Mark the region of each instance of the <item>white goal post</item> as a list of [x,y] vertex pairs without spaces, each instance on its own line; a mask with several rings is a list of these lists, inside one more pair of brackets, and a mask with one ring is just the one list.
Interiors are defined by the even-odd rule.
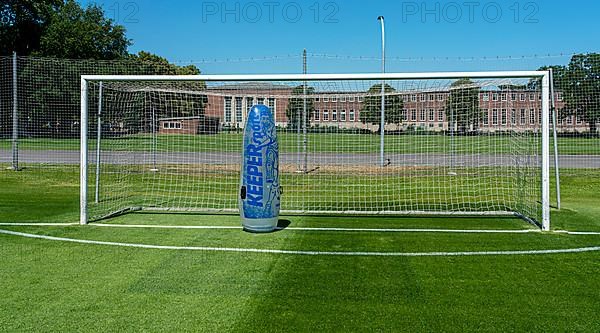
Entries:
[[[235,75],[150,76],[144,75],[81,75],[80,224],[134,209],[234,212],[237,200],[236,169],[239,165],[238,129],[243,123],[244,108],[254,103],[264,103],[275,109],[276,124],[281,131],[282,169],[289,181],[283,180],[282,212],[339,214],[516,215],[536,224],[544,230],[550,230],[550,74],[546,71],[491,71],[485,72]],[[385,132],[368,120],[369,102],[383,93],[396,98],[385,98]],[[198,121],[208,124],[212,109],[218,110],[214,133],[200,133]],[[109,199],[99,201],[98,213],[90,214],[90,193],[98,195],[99,187]],[[195,191],[204,188],[206,182],[212,182],[211,195],[196,196]],[[94,172],[103,185],[88,183],[90,172]],[[289,153],[306,158],[285,158],[287,141],[291,141]],[[309,123],[301,116],[309,99]],[[385,150],[387,165],[381,166],[379,152]],[[195,133],[183,131],[192,122]],[[379,83],[377,94],[370,91]],[[87,148],[98,147],[93,154]],[[293,87],[302,87],[299,94]],[[294,109],[299,102],[303,107]]]

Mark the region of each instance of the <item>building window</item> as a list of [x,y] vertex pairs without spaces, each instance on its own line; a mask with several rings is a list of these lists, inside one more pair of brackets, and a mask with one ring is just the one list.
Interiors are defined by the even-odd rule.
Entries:
[[521,109],[520,112],[520,123],[521,125],[525,125],[526,123],[526,111],[525,109]]
[[338,100],[337,96],[332,96],[331,98],[331,102],[337,102]]
[[501,123],[502,125],[506,125],[507,123],[507,111],[506,109],[502,109],[501,112]]
[[319,102],[320,100],[320,98],[319,97],[315,97],[314,100],[315,102]]
[[489,101],[489,93],[485,92],[487,93],[483,93],[482,96],[482,100],[485,101]]
[[246,97],[246,108],[248,112],[249,112],[251,108],[253,105],[253,97]]
[[314,113],[314,120],[316,121],[320,121],[320,110],[315,110]]
[[526,100],[525,95],[526,94],[522,93],[520,95],[520,101],[525,101]]
[[444,100],[443,99],[443,94],[438,94],[437,96],[437,100],[440,101]]
[[535,111],[534,109],[530,109],[529,116],[529,121],[531,125],[535,124]]
[[232,98],[230,97],[224,97],[224,120],[226,123],[230,123],[232,120]]
[[431,92],[428,96],[428,100],[430,101],[434,101],[435,99],[435,98],[434,94],[431,94]]
[[332,110],[332,121],[337,121],[337,110]]
[[486,109],[484,109],[483,112],[483,125],[487,126],[489,122],[489,111]]
[[507,101],[507,95],[506,93],[502,93],[501,96],[501,101]]
[[363,96],[359,96],[358,98],[358,102],[363,102],[364,98]]
[[571,116],[567,117],[567,123],[568,125],[572,125],[573,123],[573,118],[574,117]]
[[341,121],[345,122],[346,120],[346,110],[342,110],[340,114],[340,121]]
[[426,101],[426,95],[425,94],[421,94],[421,96],[420,100],[422,101]]
[[411,95],[411,100],[412,102],[416,102],[417,100],[417,96],[414,94]]
[[341,102],[346,102],[347,101],[347,97],[345,96],[341,96]]
[[577,116],[576,117],[576,123],[577,125],[581,125],[582,124],[582,120],[581,117]]
[[236,122],[240,123],[244,121],[243,118],[243,98],[241,97],[236,97],[235,100],[235,106],[236,114],[235,112]]
[[349,98],[348,96],[348,101],[350,102],[354,102],[355,101],[355,97],[354,96],[350,96]]
[[277,113],[276,106],[276,102],[275,98],[268,98],[268,106],[271,110],[274,117],[275,120],[276,118]]
[[324,110],[323,115],[323,121],[329,121],[329,112],[328,110]]
[[426,119],[426,111],[424,110],[420,110],[419,117],[419,121],[424,122]]
[[323,102],[329,102],[329,97],[323,97]]
[[516,125],[517,124],[516,115],[516,111],[517,110],[513,109],[511,111],[511,123],[512,125]]
[[511,101],[516,101],[517,97],[516,93],[512,93],[511,96]]
[[435,111],[432,109],[430,109],[429,112],[429,121],[431,122],[435,121]]
[[263,97],[257,97],[257,104],[264,105],[265,105],[265,98]]
[[492,112],[492,125],[498,125],[498,111],[497,109],[493,109]]
[[492,100],[494,101],[498,101],[498,95],[497,93],[493,93],[492,96]]
[[163,125],[163,129],[182,129],[182,123],[180,122],[164,122]]
[[440,122],[444,121],[444,112],[445,114],[444,110],[439,110],[438,113],[438,121]]
[[351,109],[353,110],[350,110],[349,115],[349,120],[351,121],[355,121],[355,110]]
[[411,112],[411,121],[415,121],[417,120],[416,117],[417,119],[416,113],[416,109],[412,109]]
[[529,93],[529,101],[534,101],[535,99],[535,97],[533,93]]
[[562,101],[563,99],[563,97],[562,92],[557,92],[557,99],[558,101]]

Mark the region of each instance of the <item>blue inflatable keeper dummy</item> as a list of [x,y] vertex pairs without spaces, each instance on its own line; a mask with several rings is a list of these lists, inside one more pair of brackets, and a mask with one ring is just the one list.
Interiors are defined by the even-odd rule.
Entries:
[[243,134],[243,144],[241,178],[241,183],[239,195],[239,206],[244,230],[252,232],[270,232],[276,229],[279,215],[281,190],[279,180],[279,152],[274,117],[270,109],[264,105],[255,105],[249,111]]

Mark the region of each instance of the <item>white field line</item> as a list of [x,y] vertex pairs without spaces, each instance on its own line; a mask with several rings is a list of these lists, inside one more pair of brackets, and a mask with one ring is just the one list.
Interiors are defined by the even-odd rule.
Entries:
[[[504,230],[488,230],[466,229],[430,229],[408,228],[350,228],[328,227],[278,227],[277,230],[317,231],[352,232],[381,232],[386,233],[401,232],[414,233],[418,232],[431,233],[469,233],[492,234],[515,234],[538,233],[542,233],[541,229]],[[87,226],[96,227],[131,228],[180,229],[229,230],[242,230],[242,226],[208,226],[156,225],[128,225],[110,224],[94,223]],[[0,223],[0,226],[51,226],[55,227],[66,226],[79,226],[79,223]],[[556,230],[549,233],[554,233],[574,235],[600,235],[600,232],[575,231],[561,230]]]
[[32,234],[4,230],[0,229],[0,234],[4,234],[29,238],[95,245],[102,245],[124,247],[150,249],[173,250],[183,250],[213,252],[257,253],[268,254],[281,254],[296,255],[319,256],[363,256],[386,257],[433,257],[456,256],[487,256],[510,255],[533,255],[556,254],[579,253],[600,251],[600,246],[565,249],[533,250],[491,251],[478,251],[468,252],[464,251],[456,252],[352,252],[330,251],[292,250],[262,249],[250,248],[208,247],[178,246],[153,245],[143,244],[113,242],[75,239]]
[[78,223],[0,223],[0,226],[51,226],[55,227],[66,226],[75,226],[80,224]]
[[[442,233],[520,233],[539,233],[542,231],[538,229],[510,230],[480,230],[458,229],[426,229],[404,228],[356,228],[322,227],[276,227],[277,230],[315,231],[353,232],[429,232],[433,233],[437,232]],[[154,225],[126,225],[104,224],[90,224],[90,226],[105,227],[134,228],[138,228],[191,229],[227,229],[242,230],[242,226],[176,226]]]

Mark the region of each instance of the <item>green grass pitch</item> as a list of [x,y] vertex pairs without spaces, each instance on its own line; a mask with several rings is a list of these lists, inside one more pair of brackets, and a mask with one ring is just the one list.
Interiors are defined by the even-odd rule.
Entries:
[[[335,331],[345,332],[366,331],[552,331],[598,332],[600,328],[600,252],[562,254],[416,257],[322,256],[128,248],[115,246],[70,243],[0,234],[0,280],[3,286],[0,301],[0,331],[195,331],[218,332]],[[553,233],[485,234],[449,233],[398,233],[334,231],[302,231],[292,227],[413,228],[532,230],[532,226],[515,218],[450,218],[283,216],[291,227],[275,233],[263,235],[243,233],[238,229],[203,230],[195,229],[118,228],[96,226],[0,226],[4,230],[74,239],[172,246],[245,248],[353,252],[437,252],[565,249],[600,246],[600,236]],[[76,167],[29,168],[19,172],[8,171],[3,164],[0,173],[0,223],[29,222],[76,222],[78,218],[78,176]],[[562,180],[563,210],[552,210],[553,229],[600,232],[600,171],[565,170]],[[238,216],[221,215],[136,213],[102,221],[107,224],[126,225],[205,225],[238,226]]]
[[[494,135],[468,136],[458,136],[450,139],[447,135],[388,135],[386,151],[390,153],[439,153],[448,151],[450,143],[455,151],[469,151],[475,153],[509,153],[513,151],[514,140],[511,136],[499,134]],[[242,142],[242,133],[220,133],[213,135],[158,135],[156,145],[158,151],[207,152],[238,152]],[[380,137],[376,134],[310,133],[308,137],[308,152],[367,153],[379,152]],[[20,148],[24,150],[79,150],[79,139],[20,138],[19,143]],[[566,137],[560,138],[558,147],[559,151],[566,154],[581,155],[589,154],[596,155],[600,154],[600,138],[573,138]],[[104,139],[103,144],[108,150],[139,151],[147,151],[153,143],[150,135],[139,134],[125,137]],[[298,150],[298,137],[295,131],[287,132],[281,129],[279,133],[280,148],[282,152],[294,152]],[[10,139],[0,139],[0,149],[10,149],[12,143]],[[95,147],[94,138],[90,137],[89,148]]]

